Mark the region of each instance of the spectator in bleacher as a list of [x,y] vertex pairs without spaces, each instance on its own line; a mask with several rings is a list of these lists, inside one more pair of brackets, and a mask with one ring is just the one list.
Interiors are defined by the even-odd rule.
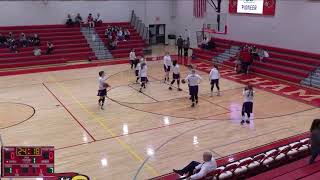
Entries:
[[6,44],[7,40],[5,36],[0,33],[0,47],[4,47]]
[[87,21],[89,28],[94,28],[95,24],[94,20],[91,13],[90,13],[87,18]]
[[10,40],[14,39],[14,36],[12,32],[9,32],[7,39],[12,39]]
[[188,180],[193,180],[200,179],[204,177],[209,173],[216,169],[217,168],[217,164],[215,160],[212,156],[212,153],[208,152],[205,152],[203,155],[203,161],[205,162],[201,163],[196,161],[193,161],[187,165],[187,166],[180,170],[177,170],[173,169],[173,171],[181,176],[186,176],[183,178],[186,178]]
[[189,36],[187,39],[183,41],[184,56],[187,57],[188,57],[188,52],[190,47],[190,43]]
[[28,41],[26,35],[22,32],[20,35],[20,42],[21,46],[26,47],[28,46]]
[[258,55],[258,50],[256,46],[252,46],[250,53],[251,53],[252,61],[256,60],[260,60],[259,53]]
[[201,48],[206,49],[210,48],[209,47],[209,42],[210,40],[205,36],[203,39],[202,43],[201,44]]
[[97,17],[95,19],[95,23],[97,26],[102,25],[102,21],[101,17],[99,13],[97,13]]
[[83,20],[79,12],[78,14],[77,12],[77,16],[75,18],[75,24],[80,25],[83,23]]
[[130,31],[127,29],[125,29],[124,32],[124,40],[126,41],[130,39]]
[[269,58],[270,57],[268,52],[265,50],[261,49],[258,54],[260,59],[259,58],[260,62],[265,62],[267,58]]
[[69,26],[73,26],[74,24],[74,23],[70,14],[67,15],[66,25]]
[[310,130],[311,146],[311,157],[309,161],[309,164],[315,163],[314,162],[316,158],[320,153],[320,119],[314,119],[311,126]]
[[34,56],[40,56],[41,54],[41,49],[40,48],[36,46],[33,51]]
[[115,50],[117,47],[118,40],[116,39],[109,41],[109,44],[110,50]]
[[33,43],[33,46],[40,46],[40,39],[38,35],[39,34],[34,34],[33,41],[32,39]]
[[120,28],[117,32],[117,36],[119,40],[123,40],[124,38],[124,34],[122,28]]
[[52,54],[53,49],[54,51],[54,46],[52,42],[48,41],[47,44],[47,49],[46,54],[49,55],[47,54]]
[[178,52],[178,56],[182,56],[183,42],[183,40],[181,36],[179,36],[177,40]]
[[18,53],[18,45],[16,40],[14,39],[10,39],[8,42],[9,48],[11,52]]

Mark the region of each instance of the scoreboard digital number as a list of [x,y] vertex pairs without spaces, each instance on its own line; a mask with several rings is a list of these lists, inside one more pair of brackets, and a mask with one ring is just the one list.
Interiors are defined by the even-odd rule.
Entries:
[[49,177],[54,175],[54,147],[50,146],[51,147],[35,147],[19,146],[15,147],[11,146],[5,146],[0,150],[2,151],[1,166],[1,176],[6,178],[15,177]]

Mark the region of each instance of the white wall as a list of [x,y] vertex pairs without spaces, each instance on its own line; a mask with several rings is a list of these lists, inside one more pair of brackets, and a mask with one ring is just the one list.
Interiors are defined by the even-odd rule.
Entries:
[[[0,1],[0,26],[21,25],[50,24],[60,24],[64,22],[65,18],[68,13],[75,14],[80,11],[84,18],[91,12],[99,12],[103,18],[110,22],[129,21],[131,10],[135,11],[147,25],[152,24],[166,24],[166,34],[175,33],[176,35],[185,34],[185,28],[190,30],[192,46],[196,46],[196,36],[195,32],[200,30],[203,23],[203,19],[198,19],[193,17],[193,0],[110,0],[107,1],[49,1],[46,5],[41,1]],[[216,35],[219,37],[280,47],[306,51],[320,53],[320,37],[319,33],[320,25],[319,21],[320,15],[320,1],[300,0],[277,0],[276,15],[271,17],[248,15],[237,15],[227,14],[228,35]],[[222,7],[222,12],[228,13],[228,6],[229,0],[223,0]],[[172,17],[172,1],[177,3],[175,18]],[[208,9],[213,13],[215,13],[213,9],[208,4]],[[156,17],[160,17],[160,21],[156,21]]]
[[[268,45],[292,49],[307,51],[316,53],[320,53],[320,25],[319,21],[320,15],[320,1],[300,0],[277,0],[276,11],[276,15],[271,17],[250,15],[239,15],[227,14],[227,23],[229,32],[228,35],[217,35],[218,37],[242,41]],[[180,26],[177,29],[178,34],[183,33],[184,25],[190,28],[194,32],[201,29],[203,22],[201,19],[196,19],[192,18],[193,2],[188,0],[182,0],[178,2],[177,20],[176,24]],[[229,0],[223,0],[222,7],[222,13],[228,13],[228,6]],[[214,9],[208,6],[211,12]],[[195,36],[191,39],[195,40]]]

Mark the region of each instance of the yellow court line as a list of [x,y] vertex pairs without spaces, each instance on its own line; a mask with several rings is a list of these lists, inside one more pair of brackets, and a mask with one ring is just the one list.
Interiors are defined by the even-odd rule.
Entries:
[[[101,120],[106,120],[102,117],[100,117],[95,113],[91,111],[87,108],[75,97],[73,95],[61,82],[57,82],[55,78],[52,76],[50,76],[50,77],[56,85],[58,85],[60,88],[65,94],[70,96],[85,112],[91,116],[93,120],[94,120],[104,129],[113,137],[115,137],[115,138],[122,147],[137,160],[140,162],[144,162],[144,158],[139,155],[139,154],[135,152],[133,148],[118,137],[117,136],[116,138],[117,134],[113,132],[107,124],[106,124]],[[154,176],[158,176],[161,174],[153,168],[153,167],[148,164],[145,165],[145,166],[149,171],[153,173]]]

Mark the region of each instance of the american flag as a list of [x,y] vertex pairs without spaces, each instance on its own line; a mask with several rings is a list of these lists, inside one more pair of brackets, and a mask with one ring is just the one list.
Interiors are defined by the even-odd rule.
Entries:
[[207,0],[194,0],[194,17],[198,18],[202,18],[204,17],[206,12]]

